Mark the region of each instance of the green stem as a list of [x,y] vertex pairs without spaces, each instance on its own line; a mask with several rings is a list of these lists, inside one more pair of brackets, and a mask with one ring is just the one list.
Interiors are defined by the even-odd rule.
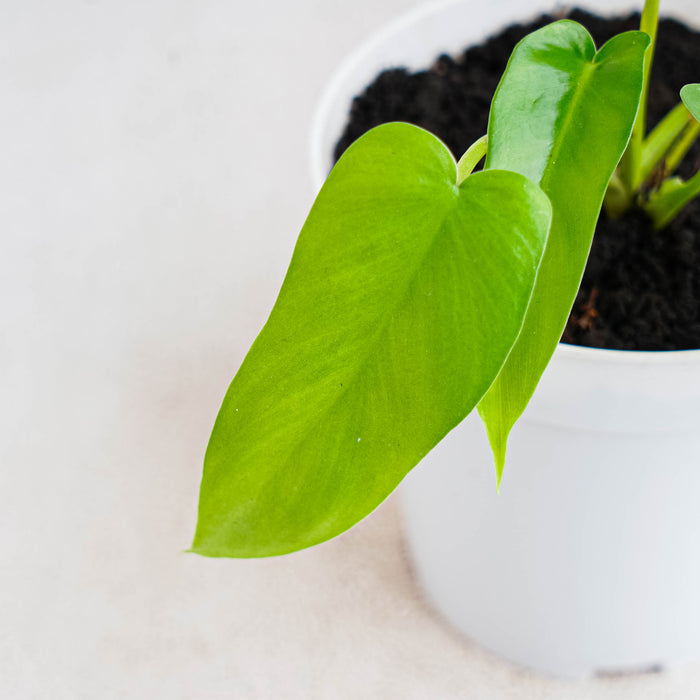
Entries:
[[648,34],[651,38],[651,42],[645,56],[643,85],[640,103],[640,107],[635,126],[643,139],[646,132],[646,117],[650,76],[655,49],[658,24],[658,18],[659,0],[646,0],[641,17],[640,30]]
[[457,185],[459,186],[472,172],[481,159],[486,155],[488,146],[487,135],[484,135],[472,144],[459,160],[458,164]]
[[617,171],[612,176],[605,193],[603,205],[609,217],[615,219],[620,216],[631,207],[633,200],[632,194],[627,190]]
[[655,167],[661,162],[688,124],[689,113],[683,104],[679,103],[668,113],[650,133],[643,143],[640,169],[641,173],[641,182],[645,181],[651,174]]
[[686,154],[700,135],[700,123],[691,118],[689,123],[679,140],[673,146],[666,159],[666,166],[667,172],[673,172]]
[[658,21],[658,14],[659,0],[646,0],[640,21],[640,30],[648,34],[652,40],[645,55],[643,85],[638,113],[634,124],[630,141],[620,164],[620,177],[626,189],[630,192],[636,192],[643,181],[641,174],[641,163],[644,138],[646,131],[646,120],[649,80],[655,47]]

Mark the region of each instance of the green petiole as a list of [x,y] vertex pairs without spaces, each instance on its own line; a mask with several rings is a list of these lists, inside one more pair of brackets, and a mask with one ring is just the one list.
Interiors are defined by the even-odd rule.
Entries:
[[674,109],[670,111],[658,125],[653,129],[644,142],[642,157],[640,166],[641,170],[641,182],[646,181],[654,170],[665,157],[668,165],[668,153],[685,129],[689,121],[689,114],[683,104],[679,103]]
[[680,137],[670,150],[666,158],[666,172],[671,173],[677,168],[680,162],[687,153],[697,138],[700,133],[700,123],[692,119],[690,119]]
[[477,165],[487,153],[488,143],[488,138],[486,134],[472,144],[459,160],[458,165],[458,169],[457,186],[461,185],[465,179],[469,176]]

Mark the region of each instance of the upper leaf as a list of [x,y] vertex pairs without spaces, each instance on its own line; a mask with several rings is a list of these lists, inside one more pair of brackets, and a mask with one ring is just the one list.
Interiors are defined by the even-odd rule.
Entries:
[[700,122],[700,83],[688,84],[682,87],[680,93],[681,98],[685,106],[695,119],[695,120]]
[[551,232],[523,330],[499,377],[479,405],[496,461],[497,477],[500,482],[509,431],[525,408],[560,339],[581,280],[605,190],[628,141],[637,112],[642,88],[644,54],[650,38],[642,32],[628,32],[612,38],[597,53],[591,36],[580,24],[563,19],[527,36],[516,46],[492,103],[488,132],[489,146],[486,167],[512,170],[523,174],[539,184],[551,200],[554,212]]
[[472,410],[496,376],[520,330],[544,248],[551,217],[550,203],[538,187],[519,174],[495,171],[476,173],[457,186],[456,163],[446,147],[430,133],[404,123],[377,127],[357,141],[340,159],[320,192],[299,237],[284,284],[270,316],[226,394],[206,452],[197,529],[192,550],[208,556],[263,556],[285,553],[321,542],[346,530],[376,507],[420,459]]

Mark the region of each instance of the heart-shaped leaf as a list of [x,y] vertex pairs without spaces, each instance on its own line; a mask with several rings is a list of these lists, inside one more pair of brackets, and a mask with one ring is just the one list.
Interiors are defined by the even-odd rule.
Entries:
[[516,46],[492,103],[489,126],[489,148],[486,167],[519,171],[540,185],[553,205],[552,227],[536,285],[521,334],[499,377],[479,405],[495,457],[498,481],[502,475],[507,439],[511,428],[526,407],[560,339],[581,280],[605,190],[632,132],[642,89],[644,54],[650,38],[642,32],[628,32],[614,37],[596,53],[594,42],[584,27],[570,20],[559,21],[528,35]]
[[319,543],[348,529],[377,506],[434,445],[470,412],[495,378],[519,332],[542,255],[551,218],[550,203],[538,187],[519,174],[498,171],[475,173],[458,186],[456,162],[443,144],[428,132],[406,124],[389,124],[370,131],[346,151],[322,188],[300,235],[285,281],[269,318],[231,384],[215,424],[205,458],[198,523],[192,550],[203,555],[248,557],[281,554]]

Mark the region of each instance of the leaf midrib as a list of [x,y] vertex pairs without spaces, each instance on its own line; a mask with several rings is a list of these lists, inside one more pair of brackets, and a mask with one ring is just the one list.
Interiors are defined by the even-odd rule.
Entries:
[[444,213],[437,224],[436,229],[421,255],[417,258],[417,262],[411,275],[406,276],[401,294],[397,295],[395,303],[382,314],[381,321],[376,324],[377,329],[372,340],[368,345],[367,350],[343,383],[342,387],[331,401],[323,408],[323,412],[316,420],[309,424],[303,435],[294,441],[289,451],[289,456],[285,459],[285,463],[289,463],[293,455],[304,443],[317,427],[349,391],[353,389],[357,378],[366,367],[375,350],[379,346],[390,324],[390,320],[404,303],[408,292],[422,268],[424,263],[440,238],[444,235],[446,223],[453,214],[453,210],[458,204],[460,196],[460,189],[451,183],[446,183],[445,187],[453,189],[452,200],[449,207],[445,208]]
[[565,112],[561,127],[558,130],[559,138],[554,141],[544,172],[540,180],[539,184],[542,190],[548,194],[550,190],[549,185],[553,176],[554,170],[551,166],[557,161],[567,139],[567,135],[570,131],[575,114],[579,106],[584,99],[584,95],[590,87],[591,80],[596,67],[595,58],[598,54],[598,51],[591,61],[584,61],[578,76],[579,83],[583,83],[582,88],[575,91],[568,108]]

